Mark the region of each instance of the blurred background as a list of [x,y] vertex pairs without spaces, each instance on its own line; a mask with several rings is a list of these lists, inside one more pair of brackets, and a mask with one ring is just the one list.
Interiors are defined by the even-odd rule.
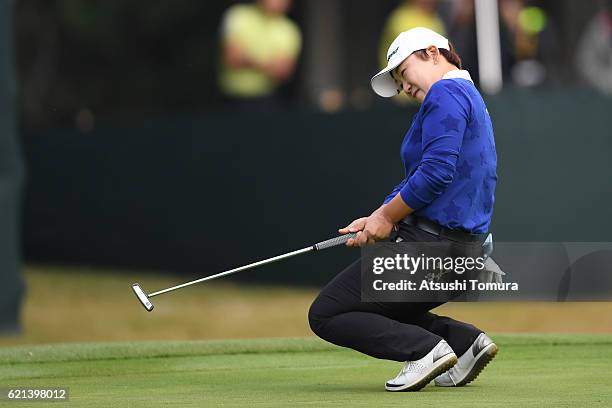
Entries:
[[[360,253],[344,248],[305,256],[155,299],[159,309],[147,315],[130,292],[134,280],[150,291],[300,248],[335,235],[338,228],[355,218],[369,214],[404,176],[397,151],[417,107],[400,96],[388,100],[376,97],[369,87],[369,78],[383,66],[387,47],[398,33],[415,26],[427,26],[448,35],[484,95],[494,123],[498,155],[498,182],[492,231],[498,241],[611,241],[611,219],[612,89],[612,1],[576,0],[325,0],[194,1],[155,2],[136,0],[0,0],[0,320],[1,344],[148,338],[211,338],[310,335],[305,314],[318,289]],[[612,308],[609,303],[585,304],[462,304],[444,306],[447,312],[497,331],[612,331]]]

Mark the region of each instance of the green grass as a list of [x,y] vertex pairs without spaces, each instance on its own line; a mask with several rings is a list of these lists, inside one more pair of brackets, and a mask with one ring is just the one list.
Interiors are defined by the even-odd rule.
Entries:
[[[183,283],[187,278],[183,277],[76,267],[29,266],[26,270],[27,292],[22,315],[23,335],[0,338],[0,347],[50,343],[161,340],[206,340],[236,338],[298,337],[312,335],[307,318],[308,308],[317,295],[320,288],[303,288],[251,285],[240,285],[235,282],[220,280],[192,286],[177,292],[153,298],[156,309],[153,313],[146,313],[131,291],[131,283],[138,281],[147,292]],[[612,302],[574,302],[570,303],[518,302],[478,302],[474,303],[450,303],[434,309],[434,313],[448,316],[471,323],[487,332],[593,333],[612,334]]]
[[[388,393],[383,390],[384,381],[394,376],[401,364],[371,358],[352,351],[336,347],[314,338],[291,338],[217,341],[104,343],[83,343],[13,347],[0,349],[0,386],[39,387],[70,387],[70,401],[52,406],[91,407],[217,407],[296,407],[300,406],[317,407],[473,407],[612,407],[612,335],[499,335],[494,336],[500,347],[500,353],[475,382],[463,388],[445,389],[430,385],[417,393]],[[41,403],[18,403],[5,406],[40,407]]]

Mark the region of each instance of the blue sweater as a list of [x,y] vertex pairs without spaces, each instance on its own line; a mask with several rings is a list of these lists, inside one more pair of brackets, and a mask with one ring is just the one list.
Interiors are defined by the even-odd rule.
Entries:
[[415,210],[415,214],[426,218],[452,229],[458,229],[474,233],[484,233],[488,231],[492,214],[497,177],[496,170],[497,159],[491,119],[481,96],[471,81],[460,78],[438,80],[430,89],[403,140],[400,152],[405,170],[405,179],[393,189],[384,202],[388,202],[399,192],[405,203]]

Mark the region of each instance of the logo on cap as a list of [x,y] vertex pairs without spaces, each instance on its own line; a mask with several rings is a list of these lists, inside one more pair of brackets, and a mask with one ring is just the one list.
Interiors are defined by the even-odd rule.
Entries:
[[397,53],[399,49],[399,45],[395,50],[390,53],[387,58],[387,62],[389,62],[389,61],[393,55]]

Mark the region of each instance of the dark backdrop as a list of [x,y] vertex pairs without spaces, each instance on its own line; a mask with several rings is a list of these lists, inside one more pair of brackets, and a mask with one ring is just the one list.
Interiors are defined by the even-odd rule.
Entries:
[[[140,267],[199,274],[209,274],[298,248],[335,235],[337,228],[377,207],[393,186],[403,178],[398,148],[415,108],[337,114],[299,113],[254,116],[213,113],[197,118],[186,117],[163,121],[145,121],[128,126],[100,128],[86,135],[74,130],[43,132],[32,137],[27,146],[29,182],[25,207],[24,245],[28,261]],[[497,241],[611,241],[612,224],[609,210],[612,199],[609,159],[612,155],[611,119],[612,100],[586,92],[538,91],[514,91],[487,100],[494,123],[498,151],[499,177],[492,230]],[[358,256],[358,250],[336,249],[244,274],[247,279],[320,283],[332,276],[343,264]]]

